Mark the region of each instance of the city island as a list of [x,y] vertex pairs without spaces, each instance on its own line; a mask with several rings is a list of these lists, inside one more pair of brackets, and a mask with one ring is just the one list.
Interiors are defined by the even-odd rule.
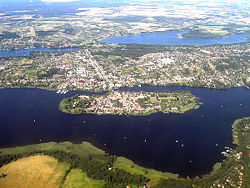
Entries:
[[149,92],[138,92],[116,91],[112,91],[104,95],[95,95],[91,96],[85,95],[78,95],[68,98],[63,99],[59,105],[59,109],[64,112],[72,114],[80,114],[85,113],[102,115],[100,114],[109,114],[130,115],[134,115],[138,116],[143,115],[149,115],[153,113],[160,112],[167,113],[172,112],[181,114],[193,109],[198,109],[200,102],[198,102],[198,98],[193,95],[189,92],[181,91]]

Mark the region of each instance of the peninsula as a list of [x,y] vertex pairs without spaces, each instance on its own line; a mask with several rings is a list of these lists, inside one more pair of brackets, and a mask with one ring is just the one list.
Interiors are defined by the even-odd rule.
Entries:
[[179,113],[183,113],[189,110],[199,108],[198,98],[193,95],[189,92],[180,91],[150,92],[134,92],[116,91],[112,91],[104,95],[95,95],[91,96],[83,95],[78,95],[62,100],[60,104],[59,109],[66,113],[77,114],[85,113],[94,114],[108,114],[131,115],[149,115],[153,113],[160,112],[168,113],[169,112]]

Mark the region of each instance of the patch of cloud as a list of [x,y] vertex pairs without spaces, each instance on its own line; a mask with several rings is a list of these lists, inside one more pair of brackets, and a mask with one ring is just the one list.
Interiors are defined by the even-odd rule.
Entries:
[[42,2],[49,3],[62,2],[67,2],[80,1],[78,0],[41,0]]

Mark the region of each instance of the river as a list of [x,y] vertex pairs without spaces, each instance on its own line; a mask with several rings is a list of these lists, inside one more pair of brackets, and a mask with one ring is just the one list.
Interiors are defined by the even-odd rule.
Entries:
[[232,124],[235,119],[244,117],[250,115],[250,94],[249,89],[241,87],[225,90],[185,87],[161,87],[141,86],[143,87],[121,88],[121,90],[134,91],[149,91],[180,90],[191,91],[194,95],[198,96],[203,104],[199,109],[191,111],[181,115],[172,113],[168,114],[158,113],[143,117],[114,115],[91,115],[87,114],[77,115],[72,115],[64,113],[58,110],[58,105],[63,98],[72,96],[79,93],[92,94],[92,93],[72,91],[64,95],[55,93],[57,92],[38,89],[0,89],[0,147],[5,147],[21,145],[34,144],[42,142],[57,141],[70,141],[75,143],[79,143],[84,140],[92,143],[102,149],[112,154],[126,157],[143,166],[170,172],[178,173],[184,176],[194,176],[203,174],[209,172],[214,164],[223,160],[224,158],[221,154],[225,146],[234,147],[232,140]]

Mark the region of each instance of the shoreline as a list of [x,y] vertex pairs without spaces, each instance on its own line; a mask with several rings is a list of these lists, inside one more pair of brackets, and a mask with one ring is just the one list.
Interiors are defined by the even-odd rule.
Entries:
[[[220,87],[215,87],[197,86],[178,84],[157,85],[142,84],[135,84],[137,85],[127,86],[122,86],[114,89],[113,91],[123,91],[122,89],[138,87],[142,88],[143,87],[167,87],[171,88],[175,87],[186,88],[203,89],[220,90],[229,90],[235,88],[244,87],[242,88],[250,89],[250,87],[245,85],[228,87],[224,88]],[[0,86],[0,89],[38,89],[52,91],[56,91],[61,90],[57,88],[39,87],[2,87]],[[76,91],[83,92],[89,92],[99,94],[97,93],[110,92],[113,90],[84,90],[78,89],[74,90],[69,90],[67,89],[68,92],[72,92]]]
[[[224,176],[228,176],[230,174],[221,173],[230,170],[232,176],[233,176],[239,173],[242,174],[240,177],[250,176],[244,173],[246,170],[246,173],[249,167],[245,166],[248,162],[245,157],[248,155],[246,151],[248,150],[243,147],[249,143],[243,141],[249,136],[247,132],[249,129],[250,121],[250,117],[247,117],[239,119],[235,120],[232,126],[233,128],[233,135],[234,141],[237,137],[241,140],[235,141],[237,145],[235,150],[221,163],[216,163],[210,173],[202,175],[198,178],[181,178],[176,174],[165,172],[160,171],[143,167],[136,164],[133,161],[123,157],[117,156],[113,164],[113,168],[117,168],[125,171],[133,175],[142,175],[149,179],[149,182],[146,184],[152,185],[156,183],[156,185],[165,185],[171,183],[180,183],[184,185],[189,184],[200,186],[205,185],[204,182],[209,182],[209,185],[212,185],[216,180],[217,184],[221,183],[227,185],[228,181],[225,181]],[[95,153],[104,154],[105,152],[93,145],[88,142],[83,142],[80,144],[73,144],[70,142],[48,142],[50,143],[45,143],[23,146],[4,148],[0,148],[0,156],[3,156],[7,154],[12,155],[20,155],[21,158],[31,156],[26,152],[30,152],[34,155],[45,152],[45,155],[59,149],[59,150],[64,151],[72,152],[76,154],[87,151],[86,149],[89,148],[88,153],[95,152]],[[236,171],[231,171],[235,168],[240,165],[240,172]],[[81,146],[81,147],[86,148],[83,150],[75,149]],[[228,169],[227,165],[230,165],[230,169]],[[243,138],[238,136],[243,135]],[[242,184],[240,181],[237,183]],[[15,160],[18,160],[20,157],[19,157]],[[71,148],[69,150],[66,148]],[[3,164],[1,162],[1,167]],[[244,164],[244,168],[242,167]]]

